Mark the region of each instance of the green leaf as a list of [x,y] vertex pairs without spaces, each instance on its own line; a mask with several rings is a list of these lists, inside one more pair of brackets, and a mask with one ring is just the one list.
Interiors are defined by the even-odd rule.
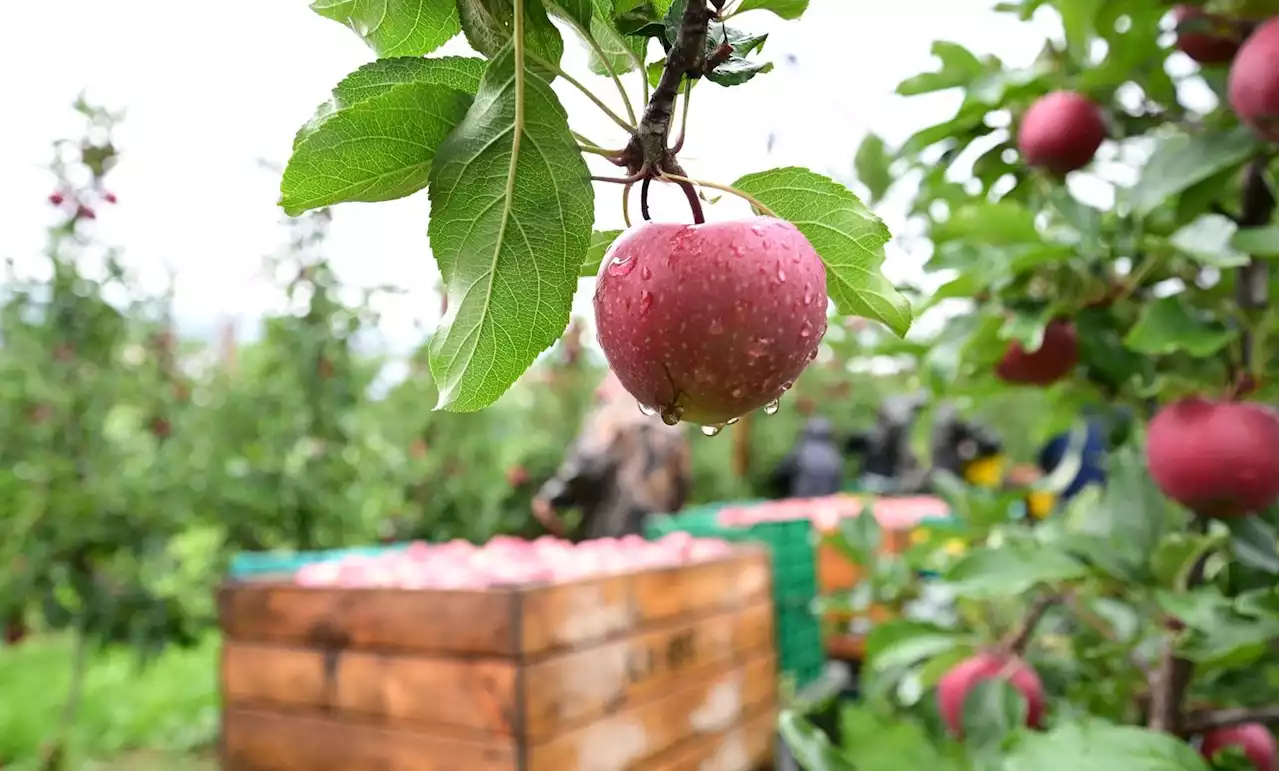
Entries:
[[987,70],[978,58],[961,45],[946,41],[934,41],[930,52],[941,61],[941,67],[937,72],[923,73],[912,77],[899,84],[895,93],[904,96],[913,96],[953,88],[967,86]]
[[472,108],[439,150],[431,171],[429,238],[446,286],[449,310],[430,342],[430,367],[440,393],[437,408],[471,412],[491,404],[519,377],[539,353],[557,340],[568,323],[572,298],[591,235],[595,207],[589,173],[567,124],[567,115],[547,81],[531,70],[522,69],[510,44],[491,60]]
[[807,9],[810,0],[743,0],[738,7],[737,13],[742,13],[753,10],[768,10],[782,19],[791,20],[799,19]]
[[1017,743],[1006,756],[1002,771],[1132,771],[1210,771],[1209,767],[1185,741],[1171,735],[1140,728],[1090,720],[1086,722],[1060,724],[1048,732],[1028,732],[1021,734]]
[[1214,320],[1198,318],[1196,312],[1181,294],[1158,299],[1143,306],[1137,321],[1124,340],[1124,344],[1133,351],[1151,355],[1167,355],[1182,351],[1196,357],[1206,357],[1219,351],[1238,336],[1238,332],[1225,328]]
[[1004,679],[989,679],[976,683],[966,696],[963,703],[962,724],[966,744],[983,754],[998,748],[1008,735],[1024,724],[1027,711],[1027,701],[1012,684]]
[[340,22],[355,31],[379,57],[421,56],[431,53],[456,35],[461,30],[455,3],[442,0],[314,0],[309,7],[323,17]]
[[1253,228],[1242,229],[1235,232],[1231,239],[1231,246],[1236,249],[1247,254],[1262,257],[1277,258],[1280,242],[1280,233],[1275,223],[1269,225]]
[[958,209],[947,220],[932,225],[931,234],[935,240],[969,239],[985,245],[1039,244],[1043,240],[1035,224],[1035,213],[1021,204],[1013,201],[1001,201],[965,206]]
[[966,554],[947,571],[944,579],[954,586],[958,594],[974,597],[1014,596],[1025,592],[1042,582],[1052,583],[1080,578],[1086,574],[1085,566],[1074,558],[1046,544],[1022,543],[1004,543],[998,548],[980,548]]
[[882,322],[901,337],[911,326],[911,305],[880,272],[885,257],[884,246],[891,237],[887,227],[845,187],[827,178],[802,168],[788,167],[751,174],[739,179],[733,186],[754,197],[780,217],[791,222],[806,236],[826,265],[829,295],[842,315],[860,315]]
[[922,724],[911,716],[898,713],[883,713],[875,707],[863,702],[845,702],[840,706],[839,725],[843,756],[858,771],[970,771],[970,766],[961,759],[958,745],[939,747]]
[[[613,19],[619,5],[612,0],[593,0],[594,12],[588,29],[598,45],[603,58],[593,49],[589,55],[589,68],[596,74],[607,75],[610,69],[617,74],[628,72],[642,65],[649,41],[646,37],[625,35]],[[628,9],[627,13],[642,12],[652,12],[652,6],[646,4],[642,7]]]
[[607,231],[594,231],[579,273],[580,277],[593,278],[598,275],[601,263],[612,243],[624,231],[618,230],[611,230]]
[[588,29],[595,12],[593,0],[541,0],[550,12],[571,23],[584,29]]
[[1137,217],[1145,217],[1166,201],[1197,183],[1230,167],[1242,163],[1258,150],[1259,142],[1248,128],[1238,127],[1228,132],[1211,132],[1196,134],[1173,134],[1159,138],[1157,148],[1144,166],[1138,183],[1128,191],[1129,203]]
[[1161,585],[1173,589],[1184,589],[1191,569],[1203,555],[1222,546],[1226,538],[1214,535],[1195,535],[1182,532],[1173,532],[1165,535],[1151,558],[1151,566],[1152,572]]
[[1237,267],[1248,263],[1248,257],[1234,248],[1232,244],[1238,226],[1226,217],[1215,214],[1211,214],[1198,217],[1172,234],[1169,240],[1177,248],[1204,266],[1220,268]]
[[280,205],[293,217],[305,211],[342,202],[391,200],[411,194],[426,186],[435,152],[472,105],[472,94],[453,86],[468,87],[478,60],[450,57],[443,59],[394,59],[375,62],[352,73],[334,89],[331,101],[318,108],[315,118],[296,135],[293,152],[282,177]]
[[1236,559],[1247,566],[1274,574],[1280,573],[1280,551],[1277,544],[1277,531],[1266,519],[1258,515],[1224,520],[1231,533],[1231,548]]
[[1085,552],[1086,558],[1111,557],[1119,564],[1104,565],[1113,574],[1118,571],[1128,575],[1142,575],[1147,569],[1151,555],[1155,552],[1164,534],[1170,530],[1169,504],[1149,476],[1143,456],[1134,446],[1126,446],[1111,453],[1108,459],[1108,482],[1101,501],[1096,505],[1071,510],[1073,518],[1084,535],[1096,537],[1100,543]]
[[896,620],[875,626],[867,636],[864,664],[870,672],[880,672],[909,667],[972,642],[967,636],[934,625],[908,620]]
[[[496,59],[511,40],[514,23],[513,3],[509,0],[456,0],[463,33],[473,49],[490,59]],[[543,5],[533,0],[522,3],[524,12],[524,50],[527,66],[532,61],[540,60],[546,64],[558,66],[564,50],[563,40],[558,30],[550,21]]]
[[1241,615],[1236,609],[1233,599],[1225,596],[1214,587],[1202,587],[1192,592],[1184,594],[1158,592],[1157,599],[1162,609],[1185,623],[1189,629],[1179,642],[1178,651],[1180,655],[1205,666],[1238,667],[1250,665],[1264,656],[1271,658],[1269,650],[1277,638],[1277,618],[1274,614],[1260,618]]
[[841,753],[820,729],[804,717],[792,710],[783,710],[778,717],[778,729],[779,733],[796,760],[805,771],[856,771],[853,765],[842,757]]
[[859,181],[867,188],[870,202],[874,204],[883,197],[893,182],[890,170],[892,159],[883,140],[875,134],[869,133],[860,144],[854,159],[855,170]]
[[757,74],[769,72],[773,69],[773,63],[756,61],[745,58],[754,53],[761,51],[767,39],[767,34],[752,34],[728,27],[720,26],[715,30],[716,34],[709,34],[706,47],[707,55],[711,56],[722,43],[726,43],[732,48],[732,54],[722,63],[718,65],[706,76],[708,80],[723,86],[739,85],[748,81]]

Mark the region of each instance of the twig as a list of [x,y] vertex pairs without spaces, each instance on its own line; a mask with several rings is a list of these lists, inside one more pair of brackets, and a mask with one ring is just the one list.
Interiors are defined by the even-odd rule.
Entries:
[[557,65],[535,54],[525,51],[524,56],[560,77],[568,83],[576,88],[586,96],[619,127],[630,134],[634,134],[635,126],[619,116],[588,88],[570,75]]
[[624,187],[622,193],[622,209],[623,219],[626,227],[629,228],[633,225],[629,213],[629,198],[630,192],[634,183],[627,183]]
[[1048,610],[1060,602],[1062,598],[1058,593],[1040,596],[1031,606],[1019,627],[1015,629],[999,644],[999,648],[1007,653],[1020,656],[1025,650],[1035,632],[1036,628]]
[[606,72],[613,81],[622,100],[630,124],[636,123],[636,115],[629,96],[618,74],[588,28],[583,27],[573,16],[557,5],[564,20],[577,30],[588,46],[600,61]]
[[[1156,669],[1149,677],[1149,689],[1151,693],[1151,707],[1148,717],[1148,728],[1177,734],[1180,729],[1182,705],[1194,671],[1194,663],[1176,655],[1176,639],[1174,635],[1184,628],[1180,621],[1171,618],[1166,621],[1167,637]],[[1211,552],[1206,552],[1199,557],[1190,570],[1185,584],[1188,591],[1203,582],[1206,564]],[[1207,531],[1207,520],[1197,516],[1193,526],[1201,532]]]
[[641,216],[646,222],[651,220],[648,204],[648,192],[652,177],[645,176],[641,182],[640,202]]
[[[1077,595],[1071,594],[1068,600],[1070,607],[1078,618],[1109,642],[1116,643],[1121,642],[1114,629],[1103,619],[1086,606]],[[1139,656],[1136,650],[1129,648],[1127,652],[1131,665],[1140,672],[1147,674],[1147,664]]]
[[1237,725],[1252,722],[1272,723],[1280,719],[1280,708],[1274,705],[1259,707],[1242,707],[1200,710],[1192,711],[1184,721],[1182,729],[1185,734],[1199,734],[1210,729]]
[[681,110],[680,133],[676,141],[671,148],[671,153],[679,153],[683,147],[687,132],[687,122],[691,97],[691,92],[693,83],[692,80],[686,80],[682,98]]
[[621,184],[631,184],[644,178],[640,175],[633,175],[626,177],[616,177],[595,175],[591,175],[590,178],[592,181],[599,182]]
[[[1266,156],[1258,156],[1248,165],[1242,193],[1241,214],[1237,221],[1240,228],[1260,227],[1268,222],[1276,206],[1276,200],[1265,180],[1267,161]],[[1267,307],[1269,275],[1269,266],[1256,256],[1251,256],[1249,262],[1238,269],[1236,285],[1236,304],[1244,311],[1255,310]],[[1258,365],[1254,360],[1254,337],[1256,332],[1248,326],[1247,319],[1242,319],[1241,368],[1246,373],[1250,372]]]
[[746,201],[764,215],[777,218],[776,214],[756,198],[742,191],[727,185],[703,180],[692,179],[675,174],[665,173],[663,177],[677,183],[687,183],[701,187],[711,188],[734,195]]

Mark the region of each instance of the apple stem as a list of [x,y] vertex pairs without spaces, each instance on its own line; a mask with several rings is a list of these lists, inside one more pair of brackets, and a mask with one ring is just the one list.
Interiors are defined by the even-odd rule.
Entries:
[[[1247,169],[1242,192],[1241,212],[1236,224],[1241,228],[1255,228],[1267,224],[1276,206],[1276,199],[1265,178],[1268,159],[1261,154],[1253,159]],[[1238,269],[1236,288],[1236,300],[1241,309],[1246,311],[1263,309],[1267,307],[1270,272],[1268,265],[1256,256],[1251,256],[1249,262]],[[1254,340],[1255,332],[1246,322],[1242,325],[1241,350],[1241,368],[1244,373],[1251,373],[1258,364],[1254,359]]]
[[645,176],[641,182],[640,200],[641,216],[646,222],[651,220],[648,205],[648,194],[651,178]]

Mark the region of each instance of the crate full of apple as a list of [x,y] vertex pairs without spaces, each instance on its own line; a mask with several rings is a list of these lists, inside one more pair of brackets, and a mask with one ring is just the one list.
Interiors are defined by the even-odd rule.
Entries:
[[219,618],[225,636],[220,675],[224,711],[221,750],[224,766],[245,771],[360,771],[366,769],[510,771],[640,770],[702,768],[749,771],[771,757],[777,683],[770,563],[763,548],[677,533],[653,542],[636,537],[583,542],[497,538],[481,546],[460,542],[416,544],[382,553],[360,553],[305,565],[292,574],[228,581],[219,589]]

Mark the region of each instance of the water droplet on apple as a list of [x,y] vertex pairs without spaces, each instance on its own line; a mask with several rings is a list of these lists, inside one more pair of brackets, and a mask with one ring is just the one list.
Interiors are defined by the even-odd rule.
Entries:
[[738,244],[733,244],[730,248],[731,254],[736,258],[742,258],[745,253],[743,249]]
[[802,255],[799,249],[792,250],[791,256],[792,262],[796,263],[800,263],[802,260]]
[[731,396],[736,399],[738,399],[742,397],[744,393],[744,389],[741,387],[735,387],[731,392]]
[[752,358],[759,358],[765,355],[766,351],[765,346],[768,341],[761,339],[755,341],[750,345],[748,347],[746,353]]
[[757,236],[763,236],[765,231],[764,232],[764,228],[759,225],[753,225],[750,229],[753,234]]
[[809,362],[814,360],[818,357],[819,351],[816,347],[812,350],[811,350],[808,356]]
[[741,421],[741,417],[734,417],[726,421],[726,425],[734,425]]
[[641,269],[641,279],[648,280],[652,278],[652,272],[648,266],[643,266]]
[[616,256],[612,258],[606,269],[607,276],[620,277],[628,275],[635,267],[637,263],[633,257],[629,255],[627,256]]
[[773,415],[777,413],[781,407],[778,399],[774,399],[763,406],[763,412],[767,415]]
[[715,425],[705,425],[701,426],[701,431],[704,436],[711,437],[718,435],[722,430],[724,424],[717,424]]
[[802,300],[803,304],[807,307],[811,305],[814,299],[813,293],[810,285],[806,284],[805,286]]
[[786,276],[785,272],[779,264],[776,275],[777,280],[779,284],[786,283]]
[[661,410],[661,418],[666,425],[671,426],[677,425],[680,421],[684,412],[684,408],[678,405],[672,405]]
[[637,402],[637,406],[641,414],[650,417],[655,415],[658,413],[657,409],[646,405],[640,402]]
[[708,332],[711,335],[722,335],[726,330],[725,326],[722,320],[718,319],[713,319],[709,325]]
[[790,390],[794,385],[794,381],[785,381],[781,386],[784,391]]
[[807,340],[812,335],[813,329],[813,325],[807,320],[802,323],[799,333],[801,340]]
[[643,315],[647,313],[651,307],[654,300],[652,292],[646,291],[642,291],[640,299],[640,314]]

